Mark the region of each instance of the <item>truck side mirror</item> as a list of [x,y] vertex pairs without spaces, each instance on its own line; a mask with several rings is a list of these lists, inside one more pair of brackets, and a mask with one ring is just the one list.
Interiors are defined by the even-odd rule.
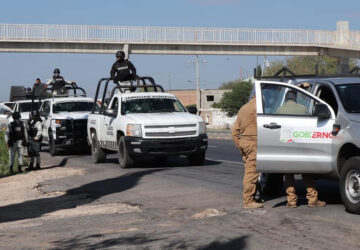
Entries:
[[196,107],[190,106],[192,107],[188,107],[187,109],[190,114],[197,114],[197,110],[198,111]]
[[330,117],[331,115],[329,108],[328,109],[327,105],[320,103],[316,104],[315,103],[314,115],[322,119],[326,119]]
[[117,115],[117,110],[115,109],[105,109],[104,114],[104,115],[112,117],[116,117]]

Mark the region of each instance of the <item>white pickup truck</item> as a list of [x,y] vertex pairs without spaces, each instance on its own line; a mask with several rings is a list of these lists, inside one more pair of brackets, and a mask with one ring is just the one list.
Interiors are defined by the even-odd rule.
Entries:
[[[67,94],[63,95],[56,95],[53,91],[52,97],[44,99],[40,108],[40,115],[42,119],[43,127],[43,144],[49,145],[49,151],[52,156],[57,155],[60,150],[71,149],[80,149],[84,150],[89,149],[87,141],[87,120],[88,116],[93,109],[94,102],[92,98],[86,97],[86,91],[76,85],[72,86],[64,86]],[[82,92],[81,94],[76,93],[76,90]],[[52,90],[53,89],[47,89],[43,91]]]
[[[203,164],[208,141],[206,133],[206,126],[202,118],[194,114],[188,112],[174,95],[167,93],[153,91],[159,89],[163,91],[162,86],[156,85],[152,80],[154,87],[152,92],[148,91],[151,85],[146,85],[134,87],[133,92],[126,93],[127,89],[118,84],[113,90],[110,100],[106,106],[104,98],[100,110],[96,111],[89,115],[88,122],[88,136],[92,151],[92,157],[95,163],[103,162],[106,158],[106,153],[117,152],[120,166],[123,168],[131,167],[135,160],[143,156],[152,156],[159,157],[163,159],[171,155],[187,155],[190,164],[195,165],[199,165]],[[145,92],[134,92],[140,89],[145,90]],[[107,82],[106,87],[110,79],[102,79]],[[97,100],[98,90],[95,99]]]

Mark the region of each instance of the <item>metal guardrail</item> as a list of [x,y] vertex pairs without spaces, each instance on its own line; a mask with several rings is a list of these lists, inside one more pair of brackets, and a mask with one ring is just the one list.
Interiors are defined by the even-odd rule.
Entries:
[[65,25],[46,25],[24,24],[0,24],[0,40],[11,41],[32,41],[63,42],[97,42],[110,43],[114,42],[119,43],[143,43],[188,44],[226,44],[272,45],[327,46],[337,46],[353,48],[360,48],[360,32],[354,31],[347,32],[314,30],[272,29],[221,28],[150,27],[127,27],[105,26]]

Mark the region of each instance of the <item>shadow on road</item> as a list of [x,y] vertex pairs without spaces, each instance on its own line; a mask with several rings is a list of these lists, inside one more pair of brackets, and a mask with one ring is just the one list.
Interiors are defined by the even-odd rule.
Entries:
[[246,239],[249,237],[247,236],[243,236],[236,238],[226,242],[222,242],[216,241],[206,246],[200,247],[196,249],[200,250],[220,250],[237,249],[241,250],[246,248]]
[[164,240],[163,238],[149,237],[149,235],[141,234],[131,235],[123,237],[119,237],[102,240],[98,240],[105,237],[105,236],[101,234],[95,234],[90,236],[82,237],[77,237],[70,239],[61,240],[52,242],[55,246],[56,249],[102,249],[111,247],[116,246],[122,246],[126,247],[133,246],[144,246],[151,243],[156,242],[154,241]]
[[72,156],[70,157],[65,157],[57,164],[51,166],[43,167],[42,166],[41,170],[46,170],[59,167],[63,167],[66,166],[67,163],[69,159],[78,158],[82,156]]
[[[195,242],[180,240],[173,241],[170,243],[165,243],[172,236],[158,236],[150,234],[138,234],[119,237],[115,237],[108,239],[104,239],[107,235],[99,234],[93,234],[93,235],[82,237],[76,237],[69,239],[60,240],[52,242],[55,246],[56,249],[100,249],[112,247],[116,247],[120,249],[124,248],[145,249],[187,249],[210,250],[223,250],[234,249],[238,250],[245,249],[248,236],[243,236],[225,242],[219,241],[215,241],[205,246],[198,247],[192,246]],[[158,241],[165,241],[164,243]]]
[[157,169],[153,170],[148,170],[132,173],[109,179],[102,180],[86,184],[82,186],[68,190],[66,194],[56,197],[26,201],[22,203],[14,204],[0,207],[0,223],[26,219],[36,218],[48,213],[49,213],[63,209],[68,209],[90,203],[103,196],[124,191],[135,187],[142,177],[164,170],[165,169]]
[[[136,161],[132,169],[137,168],[141,169],[152,168],[161,168],[172,167],[170,168],[180,167],[184,168],[185,167],[204,167],[209,166],[218,165],[222,163],[221,161],[210,160],[206,159],[203,165],[195,166],[189,165],[189,164],[186,157],[181,157],[171,156],[173,157],[168,157],[168,159],[167,160],[154,158],[155,157],[145,157],[141,159],[136,160]],[[113,157],[111,156],[106,159],[106,163],[109,163],[118,164],[118,160],[115,155]]]

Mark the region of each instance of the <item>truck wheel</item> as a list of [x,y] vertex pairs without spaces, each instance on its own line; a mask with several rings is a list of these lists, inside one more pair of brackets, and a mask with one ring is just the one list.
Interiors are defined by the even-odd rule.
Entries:
[[341,171],[340,176],[340,190],[341,198],[347,211],[353,213],[360,214],[360,157],[350,157],[345,163]]
[[54,137],[50,136],[49,145],[49,151],[51,155],[52,156],[54,156],[58,155],[59,151],[58,153],[58,148],[57,148],[53,138]]
[[201,152],[197,152],[188,156],[188,162],[191,164],[189,165],[195,166],[199,166],[204,164],[205,158],[205,151],[199,151]]
[[124,136],[121,136],[118,143],[118,158],[119,164],[121,168],[128,168],[133,166],[134,162],[134,161],[130,156],[126,147],[125,138]]
[[282,194],[283,188],[283,174],[276,174],[260,173],[258,180],[257,187],[261,195],[273,196],[277,196],[281,194]]
[[105,161],[106,159],[106,155],[104,151],[101,147],[97,138],[97,136],[95,132],[92,137],[91,152],[92,158],[95,164],[96,163],[100,163]]

